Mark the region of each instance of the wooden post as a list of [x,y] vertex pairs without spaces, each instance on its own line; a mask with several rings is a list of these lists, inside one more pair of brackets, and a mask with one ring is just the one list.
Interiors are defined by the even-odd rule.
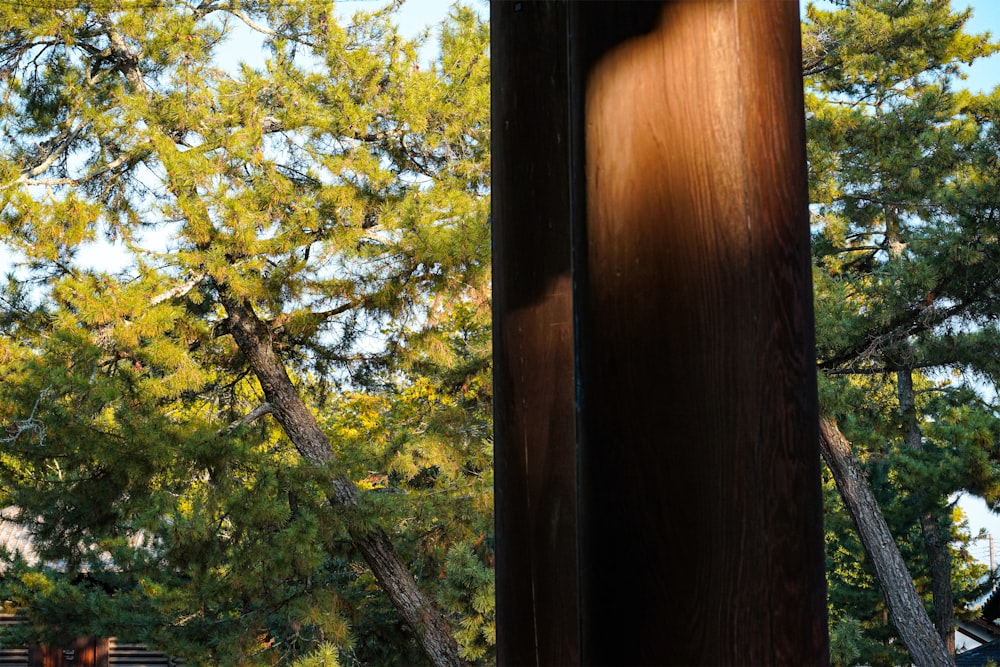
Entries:
[[105,638],[86,637],[76,639],[67,647],[50,647],[34,646],[29,649],[28,667],[108,667],[109,662],[108,649],[109,641]]
[[564,2],[494,2],[491,9],[492,36],[493,212],[493,255],[495,378],[494,419],[497,436],[495,458],[497,555],[498,663],[505,665],[573,665],[579,663],[576,512],[576,479],[570,224],[569,100],[566,94],[568,55],[567,27],[568,5]]
[[[826,624],[798,6],[783,0],[666,2],[493,3],[494,174],[498,640],[500,664],[820,664],[826,661]],[[546,659],[549,640],[570,641],[578,627],[575,662]]]

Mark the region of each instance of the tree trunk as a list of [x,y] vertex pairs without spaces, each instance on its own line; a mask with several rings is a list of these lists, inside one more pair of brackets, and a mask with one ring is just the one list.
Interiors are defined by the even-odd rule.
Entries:
[[921,517],[921,526],[931,582],[933,620],[936,628],[950,654],[954,655],[955,647],[955,618],[951,575],[952,569],[948,532],[940,516],[928,512]]
[[[954,655],[954,635],[955,621],[951,575],[952,570],[948,536],[940,515],[931,509],[921,514],[920,521],[924,545],[931,581],[934,625],[950,653]],[[906,430],[905,441],[908,447],[915,451],[922,451],[923,447],[922,435],[917,418],[911,369],[897,370],[897,386],[901,417]],[[926,493],[918,490],[915,495],[922,506],[927,499]]]
[[[272,413],[302,456],[316,463],[327,463],[335,458],[332,447],[291,381],[275,348],[268,328],[256,315],[250,302],[230,295],[224,285],[219,285],[220,299],[227,312],[229,329],[241,351],[245,354],[273,409]],[[446,620],[429,598],[420,589],[382,529],[362,530],[352,525],[349,529],[353,543],[358,547],[379,583],[407,624],[414,632],[423,650],[435,665],[454,667],[464,664],[459,655],[457,643]],[[113,22],[107,17],[101,17],[110,42],[110,57],[135,93],[144,93],[145,86],[139,66],[140,56],[113,27]],[[357,489],[347,477],[336,476],[328,499],[349,509],[357,506]]]
[[859,464],[852,454],[850,444],[840,431],[835,421],[826,416],[821,416],[820,423],[821,449],[823,457],[832,473],[843,501],[854,521],[866,552],[873,565],[876,577],[888,606],[891,620],[899,633],[916,666],[954,666],[954,661],[923,607],[912,580]]
[[[331,445],[290,379],[273,343],[270,330],[257,316],[249,301],[231,296],[224,287],[219,286],[220,300],[228,315],[228,330],[247,359],[262,387],[273,414],[301,455],[310,461],[321,464],[334,460],[335,456]],[[456,641],[445,618],[415,581],[384,532],[380,528],[368,529],[359,528],[354,522],[348,522],[352,542],[359,549],[383,590],[416,636],[423,650],[434,665],[452,667],[463,665]],[[336,476],[329,497],[330,501],[349,509],[358,507],[358,495],[355,485],[345,476]]]

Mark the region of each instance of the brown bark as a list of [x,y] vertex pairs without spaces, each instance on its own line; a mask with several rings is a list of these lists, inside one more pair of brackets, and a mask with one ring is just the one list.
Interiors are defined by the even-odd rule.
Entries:
[[949,541],[946,528],[942,524],[941,516],[931,513],[922,515],[920,522],[931,580],[933,622],[936,628],[950,654],[955,655],[955,618],[951,575],[952,571],[951,555],[949,549]]
[[890,618],[901,637],[914,663],[919,666],[954,666],[954,659],[936,631],[922,604],[909,573],[861,468],[854,456],[849,442],[840,431],[835,421],[827,416],[820,416],[820,438],[823,457],[832,473],[843,501],[856,526],[866,553],[874,568],[876,577],[889,609]]
[[[950,653],[954,655],[954,636],[955,620],[951,574],[952,568],[948,536],[939,514],[930,509],[921,515],[920,520],[925,552],[930,575],[934,625]],[[897,371],[897,390],[901,415],[906,432],[905,441],[908,447],[915,451],[923,451],[923,440],[917,417],[911,369]],[[919,490],[915,494],[919,503],[925,506],[927,494]]]
[[[302,400],[274,346],[270,330],[258,317],[249,301],[231,296],[224,287],[220,287],[220,299],[228,314],[228,330],[248,360],[263,389],[273,415],[301,455],[310,461],[321,464],[334,460],[335,456],[331,445],[311,412]],[[453,667],[464,664],[459,655],[457,643],[445,618],[426,594],[420,589],[383,530],[358,527],[355,523],[349,522],[352,541],[362,554],[381,587],[417,638],[425,653],[435,665]],[[330,501],[349,510],[358,507],[358,495],[355,485],[345,476],[336,476],[329,497]]]

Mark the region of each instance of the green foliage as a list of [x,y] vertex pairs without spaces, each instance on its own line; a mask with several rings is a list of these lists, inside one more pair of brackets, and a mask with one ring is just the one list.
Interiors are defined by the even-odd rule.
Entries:
[[863,639],[861,625],[857,620],[850,617],[845,617],[832,623],[830,631],[830,663],[837,667],[841,667],[856,664],[862,653]]
[[292,663],[292,667],[341,667],[338,651],[334,645],[330,644],[324,643],[308,656],[299,659]]
[[[829,12],[808,6],[803,35],[820,393],[823,408],[836,417],[857,452],[918,590],[929,604],[929,577],[919,521],[929,515],[950,526],[954,605],[961,611],[993,583],[967,553],[971,537],[953,511],[955,494],[971,491],[996,505],[1000,466],[996,442],[1000,420],[994,400],[997,375],[995,357],[1000,306],[995,192],[998,185],[996,117],[998,93],[976,96],[960,89],[961,65],[994,53],[998,47],[988,36],[965,33],[969,11],[953,12],[949,1],[925,0],[901,3],[878,0],[860,0]],[[887,620],[884,605],[851,524],[829,479],[826,488],[826,528],[831,629],[838,661],[877,665],[903,664],[908,659]],[[908,390],[897,385],[899,371],[913,377],[915,407],[901,407]],[[911,424],[920,428],[919,447],[913,442]]]
[[[3,641],[22,642],[53,630],[143,641],[196,665],[419,665],[426,660],[350,541],[348,522],[383,526],[421,586],[441,602],[470,662],[492,662],[492,461],[489,297],[489,74],[487,26],[473,10],[456,5],[440,29],[440,56],[429,66],[417,58],[425,39],[408,40],[394,28],[394,6],[339,22],[328,2],[298,0],[284,3],[167,3],[141,9],[104,2],[58,9],[0,6],[0,116],[0,241],[24,260],[0,292],[0,422],[10,435],[0,456],[0,503],[22,507],[21,520],[34,531],[40,563],[12,562],[0,590],[29,622]],[[271,417],[245,418],[263,402],[263,391],[229,332],[221,292],[251,301],[296,386],[334,446],[336,459],[325,467],[304,461]],[[326,500],[334,479],[346,475],[360,490],[360,508],[350,519]],[[263,65],[228,66],[220,58],[227,44],[256,41],[269,54]],[[100,242],[127,261],[116,273],[93,267],[86,258]]]
[[479,549],[485,556],[477,552],[473,545],[465,544],[452,547],[447,558],[444,585],[441,593],[445,608],[462,616],[460,627],[456,631],[456,635],[463,647],[463,658],[470,661],[479,661],[491,657],[496,640],[495,601],[495,589],[491,555],[488,549]]

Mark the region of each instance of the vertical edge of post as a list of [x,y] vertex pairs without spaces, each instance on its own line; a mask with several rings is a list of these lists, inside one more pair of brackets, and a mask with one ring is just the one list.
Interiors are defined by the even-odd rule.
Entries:
[[763,369],[770,377],[767,386],[786,408],[770,410],[766,432],[776,434],[771,443],[762,443],[763,483],[774,489],[766,520],[772,527],[768,541],[772,623],[782,631],[773,635],[771,664],[821,663],[828,660],[828,635],[819,430],[808,185],[801,42],[801,18],[796,3],[768,0],[754,3],[738,3],[741,44],[750,55],[745,57],[743,94],[745,150],[751,189],[750,209],[758,222],[758,230],[771,241],[762,247],[762,287],[772,315],[762,353],[768,359],[774,351],[774,363],[767,363]]
[[494,389],[497,630],[498,663],[502,665],[576,665],[579,660],[579,635],[576,548],[576,457],[569,215],[569,148],[567,74],[567,3],[555,1],[495,1],[491,4],[493,297],[494,313]]
[[98,637],[95,641],[95,661],[94,663],[96,667],[109,667],[110,654],[110,640],[106,637]]

